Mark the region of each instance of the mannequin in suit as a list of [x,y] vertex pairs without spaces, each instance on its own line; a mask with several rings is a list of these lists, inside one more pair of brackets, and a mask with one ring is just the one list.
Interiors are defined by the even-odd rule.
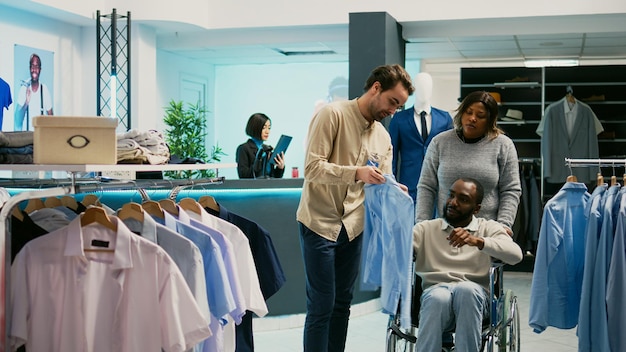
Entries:
[[[422,165],[428,144],[436,135],[453,127],[452,118],[448,112],[431,106],[433,82],[430,74],[423,72],[414,77],[415,102],[413,107],[396,113],[390,122],[389,131],[393,146],[393,158],[392,169],[397,181],[407,186],[410,194],[415,203],[418,179],[419,181]],[[422,134],[422,121],[421,112],[425,112],[424,119],[427,135],[425,139]]]

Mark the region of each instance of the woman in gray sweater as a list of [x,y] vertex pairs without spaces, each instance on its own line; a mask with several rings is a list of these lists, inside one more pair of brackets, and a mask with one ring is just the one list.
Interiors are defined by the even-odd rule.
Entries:
[[463,177],[470,177],[476,179],[483,185],[485,192],[481,209],[476,216],[495,220],[504,225],[508,233],[512,235],[511,229],[515,220],[521,193],[521,186],[517,153],[514,143],[496,126],[498,111],[497,101],[487,92],[475,91],[466,96],[457,110],[454,120],[454,129],[446,131],[436,136],[428,147],[418,185],[416,207],[416,222],[441,216],[451,186],[456,179]]

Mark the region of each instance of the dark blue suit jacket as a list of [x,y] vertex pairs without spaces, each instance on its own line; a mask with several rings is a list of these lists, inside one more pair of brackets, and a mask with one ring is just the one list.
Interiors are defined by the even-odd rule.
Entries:
[[436,135],[453,127],[452,119],[449,113],[443,110],[431,107],[432,124],[427,140],[423,141],[422,137],[418,131],[414,118],[414,107],[398,112],[393,117],[389,126],[389,131],[393,146],[393,161],[392,165],[393,173],[397,181],[407,186],[409,190],[409,193],[415,202],[416,197],[417,185],[421,173],[422,165],[428,144]]

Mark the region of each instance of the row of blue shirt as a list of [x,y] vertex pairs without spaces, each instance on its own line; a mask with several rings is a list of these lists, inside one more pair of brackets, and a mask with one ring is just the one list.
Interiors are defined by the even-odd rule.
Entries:
[[626,337],[622,334],[626,326],[626,307],[622,299],[626,292],[626,189],[618,185],[600,185],[589,195],[585,184],[568,182],[561,189],[544,207],[531,290],[529,317],[529,324],[538,334],[550,326],[565,329],[578,327],[579,351],[626,351]]

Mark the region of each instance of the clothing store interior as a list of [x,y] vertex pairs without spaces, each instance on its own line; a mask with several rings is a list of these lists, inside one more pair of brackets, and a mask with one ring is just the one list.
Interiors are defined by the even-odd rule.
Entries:
[[[504,266],[504,286],[516,294],[518,342],[506,351],[626,351],[626,305],[621,299],[626,293],[626,105],[626,7],[620,2],[528,1],[489,6],[466,3],[422,3],[361,1],[357,2],[222,2],[193,0],[182,2],[101,1],[97,2],[0,0],[0,101],[0,222],[3,229],[0,251],[6,258],[1,266],[0,351],[18,349],[66,351],[301,351],[307,299],[298,222],[295,217],[306,178],[307,131],[319,108],[332,102],[338,89],[346,90],[348,99],[357,99],[371,70],[380,65],[401,64],[418,89],[400,110],[415,109],[415,132],[423,158],[432,137],[419,131],[435,127],[435,111],[452,121],[463,98],[474,91],[487,91],[498,103],[497,127],[515,144],[520,193],[511,235],[524,254],[521,263]],[[236,148],[247,140],[246,123],[253,113],[263,113],[271,119],[271,132],[265,144],[276,146],[281,134],[292,138],[284,154],[284,176],[238,179]],[[389,351],[391,315],[381,311],[380,290],[362,290],[357,282],[352,302],[345,351]],[[201,111],[200,143],[184,135],[195,127],[172,127],[175,104]],[[136,266],[136,274],[107,276],[110,265],[120,272]],[[424,106],[431,121],[420,125],[418,107]],[[38,249],[47,235],[57,251]],[[79,231],[94,222],[105,229]],[[395,115],[380,121],[389,130]],[[405,154],[392,134],[390,140],[401,155]],[[184,133],[175,147],[171,135]],[[192,143],[197,154],[183,154]],[[417,79],[420,74],[429,76],[427,85]],[[135,245],[137,233],[148,240]],[[84,261],[69,261],[78,252]],[[87,122],[106,117],[104,124]],[[208,259],[222,262],[209,267]]]

